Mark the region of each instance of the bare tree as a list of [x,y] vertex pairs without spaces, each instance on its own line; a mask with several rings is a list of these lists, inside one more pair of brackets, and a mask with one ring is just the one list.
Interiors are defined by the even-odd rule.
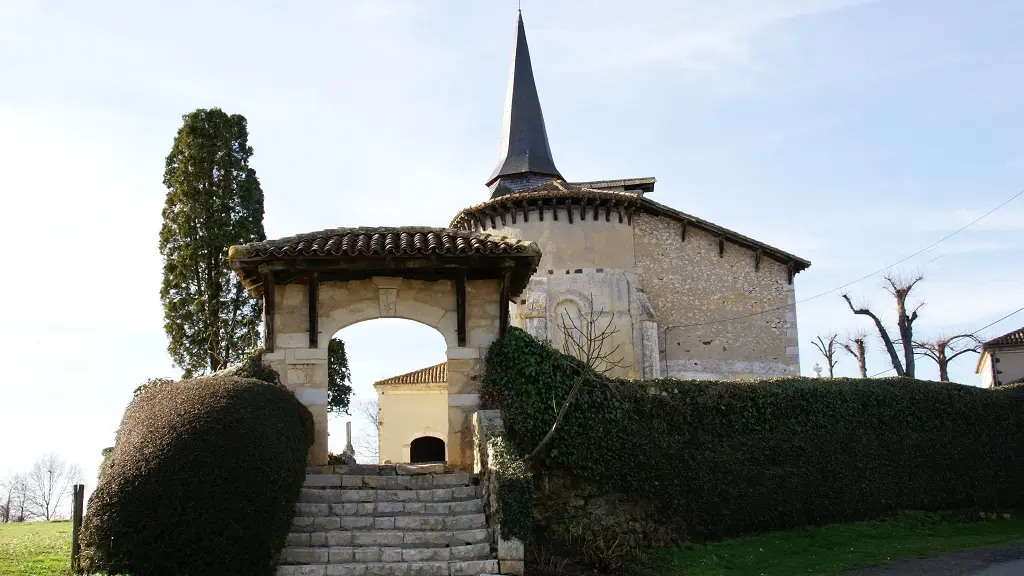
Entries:
[[980,353],[982,342],[975,334],[958,334],[950,336],[941,336],[933,340],[914,342],[915,347],[921,356],[928,357],[937,363],[939,370],[939,379],[943,382],[949,382],[948,369],[948,364],[961,355],[968,353]]
[[[888,284],[885,288],[894,299],[896,304],[897,322],[900,338],[894,342],[878,315],[865,306],[856,307],[847,293],[842,294],[852,312],[857,315],[865,315],[872,319],[878,331],[879,335],[889,355],[892,365],[898,376],[911,378],[915,377],[915,353],[913,341],[913,323],[919,318],[919,311],[924,304],[920,303],[908,311],[907,300],[912,290],[924,277],[919,275],[911,279],[904,279],[888,273],[884,278]],[[896,348],[897,343],[901,345],[903,354],[902,362]]]
[[841,343],[842,348],[857,360],[859,373],[861,378],[867,378],[866,359],[866,339],[867,337],[865,333],[858,333],[848,337],[846,341]]
[[[565,354],[579,360],[581,364],[568,393],[560,408],[555,411],[555,419],[550,429],[538,444],[525,459],[529,463],[553,437],[573,401],[584,385],[591,384],[599,384],[605,376],[620,368],[628,367],[618,355],[621,344],[610,345],[610,339],[618,332],[618,328],[613,326],[614,314],[608,314],[607,321],[602,323],[603,313],[594,309],[591,304],[587,313],[581,313],[577,318],[567,310],[563,310],[558,328],[562,336],[562,347]],[[556,409],[556,403],[553,398],[552,407]]]
[[61,504],[70,493],[73,484],[81,481],[82,474],[78,464],[70,464],[51,452],[35,462],[28,475],[29,502],[34,516],[48,521],[57,518],[61,510]]
[[378,401],[375,397],[371,399],[359,400],[352,403],[352,408],[355,416],[362,422],[367,425],[353,442],[357,453],[375,463],[379,462],[379,440],[380,426]]
[[0,523],[19,522],[26,521],[29,517],[29,498],[27,477],[23,474],[11,473],[0,482]]
[[828,367],[828,372],[829,378],[834,378],[834,369],[838,362],[835,358],[836,354],[839,350],[837,346],[838,335],[835,332],[828,334],[824,339],[820,334],[812,343],[826,359]]

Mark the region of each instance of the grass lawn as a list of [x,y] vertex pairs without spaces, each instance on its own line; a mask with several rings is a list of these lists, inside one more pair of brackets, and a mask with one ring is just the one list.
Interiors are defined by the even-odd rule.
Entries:
[[961,520],[943,519],[936,515],[922,514],[908,514],[888,520],[837,525],[766,534],[724,541],[706,546],[685,547],[663,551],[662,556],[670,573],[680,576],[766,576],[831,575],[845,569],[877,565],[908,558],[931,555],[949,551],[1012,543],[1024,540],[1024,519],[1013,519],[972,522]]
[[26,576],[64,576],[69,572],[71,536],[71,521],[55,521],[6,524],[0,524],[0,574]]

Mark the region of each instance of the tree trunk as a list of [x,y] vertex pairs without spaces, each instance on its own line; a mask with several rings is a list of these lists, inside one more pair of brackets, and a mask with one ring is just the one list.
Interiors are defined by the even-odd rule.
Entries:
[[945,347],[944,346],[939,348],[937,358],[937,362],[939,369],[939,373],[940,381],[945,382],[949,382],[948,367],[948,359],[947,359]]
[[856,356],[858,363],[858,367],[861,378],[867,378],[866,359],[865,355],[866,353],[863,339],[859,339],[855,341],[856,347]]

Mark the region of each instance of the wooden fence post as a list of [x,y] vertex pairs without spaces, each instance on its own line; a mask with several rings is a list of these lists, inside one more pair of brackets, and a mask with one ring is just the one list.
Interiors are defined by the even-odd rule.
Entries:
[[79,573],[80,569],[79,558],[80,554],[79,535],[81,528],[83,516],[84,502],[84,484],[75,484],[73,487],[72,514],[72,536],[70,566],[73,573]]

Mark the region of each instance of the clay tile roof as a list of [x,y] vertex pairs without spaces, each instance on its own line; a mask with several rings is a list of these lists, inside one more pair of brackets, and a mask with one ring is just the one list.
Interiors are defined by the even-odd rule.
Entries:
[[489,234],[439,228],[407,227],[403,228],[340,228],[307,233],[283,238],[230,247],[229,259],[271,259],[275,258],[331,256],[378,256],[483,255],[539,255],[539,251],[534,243]]
[[1024,346],[1024,327],[1021,328],[985,342],[983,346],[987,348],[990,347],[1013,346]]
[[381,385],[401,385],[405,384],[410,385],[420,384],[447,383],[447,361],[442,363],[418,370],[374,382],[374,386]]

